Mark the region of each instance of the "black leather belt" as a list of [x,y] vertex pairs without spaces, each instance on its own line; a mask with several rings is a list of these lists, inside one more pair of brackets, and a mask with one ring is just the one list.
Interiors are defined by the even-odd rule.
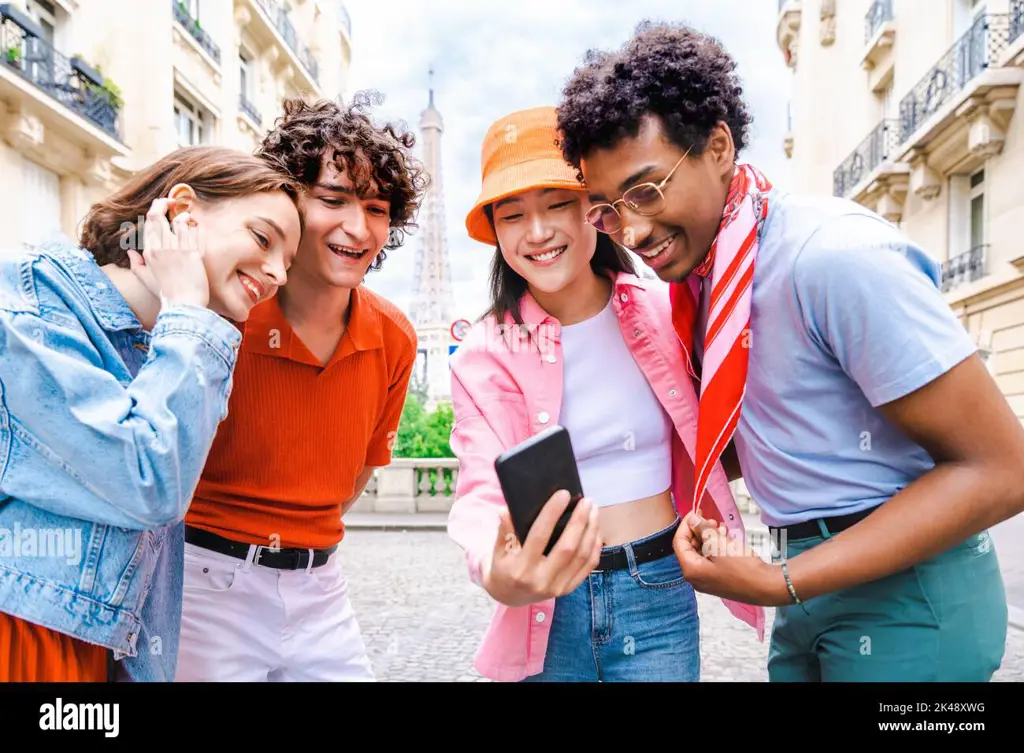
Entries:
[[[634,560],[637,565],[660,559],[670,554],[674,554],[673,541],[675,533],[679,525],[677,520],[672,526],[654,538],[640,544],[633,545]],[[599,563],[594,571],[609,571],[629,568],[629,563],[626,551],[624,546],[618,546],[602,553]]]
[[[252,564],[277,569],[287,569],[292,570],[305,569],[309,564],[311,551],[312,553],[312,566],[317,567],[326,563],[333,552],[337,549],[337,544],[327,549],[322,550],[298,549],[277,549],[267,546],[258,546]],[[250,544],[231,540],[201,529],[185,526],[185,541],[194,545],[244,560],[248,558]]]
[[870,515],[878,507],[873,507],[862,511],[841,516],[827,517],[806,521],[788,526],[778,527],[769,527],[769,532],[775,542],[783,532],[787,540],[796,540],[823,536],[818,523],[819,519],[823,523],[827,531],[833,535],[853,526]]

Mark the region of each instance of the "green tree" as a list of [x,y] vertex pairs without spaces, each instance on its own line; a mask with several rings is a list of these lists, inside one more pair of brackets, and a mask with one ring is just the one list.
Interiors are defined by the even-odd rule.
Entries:
[[448,443],[454,418],[451,406],[446,404],[439,404],[432,413],[427,411],[421,398],[416,392],[410,391],[407,396],[399,424],[393,456],[404,458],[450,458],[455,456]]

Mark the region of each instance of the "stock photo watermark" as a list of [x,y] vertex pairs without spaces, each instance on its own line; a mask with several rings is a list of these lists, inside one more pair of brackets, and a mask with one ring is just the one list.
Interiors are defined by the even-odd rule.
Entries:
[[8,528],[0,528],[0,558],[50,558],[63,560],[68,564],[80,564],[82,556],[82,532],[80,528],[48,528],[24,527],[15,522],[13,530]]
[[41,730],[54,731],[102,731],[107,738],[119,737],[119,703],[66,703],[59,696],[54,703],[46,703],[40,706],[40,715],[39,726]]
[[777,559],[787,551],[788,537],[786,530],[771,529],[767,532],[752,535],[733,529],[724,535],[718,535],[716,531],[705,530],[700,534],[701,542],[700,553],[706,557],[744,556],[753,554],[766,561]]

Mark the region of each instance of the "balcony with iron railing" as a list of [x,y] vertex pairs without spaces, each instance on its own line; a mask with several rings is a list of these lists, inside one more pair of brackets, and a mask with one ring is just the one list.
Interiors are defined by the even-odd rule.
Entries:
[[319,75],[318,64],[309,47],[302,43],[292,22],[289,13],[275,0],[256,0],[257,4],[261,7],[287,46],[297,58],[314,83],[319,83]]
[[1003,65],[1014,66],[1024,67],[1024,0],[1010,0],[1009,9],[1009,30],[1008,35],[1009,39],[1008,48],[1004,54]]
[[835,170],[833,175],[834,195],[843,198],[858,198],[857,194],[871,183],[873,178],[878,176],[883,165],[890,165],[898,145],[899,133],[899,121],[895,119],[886,119],[881,121]]
[[188,32],[191,37],[218,65],[221,60],[221,52],[219,47],[202,27],[198,19],[192,17],[184,3],[179,0],[172,0],[172,4],[175,20]]
[[108,136],[121,141],[119,121],[122,103],[119,91],[97,71],[78,57],[69,58],[45,41],[42,28],[12,3],[0,4],[0,69],[15,74],[75,114],[83,118]]
[[865,18],[865,43],[868,43],[882,27],[886,22],[894,20],[893,11],[892,0],[874,0]]
[[991,67],[998,65],[999,58],[1009,44],[1010,18],[1007,14],[981,13],[972,25],[916,84],[900,103],[900,144],[906,144],[923,125],[946,105],[959,98],[975,80]]
[[242,93],[239,100],[239,110],[243,113],[258,127],[262,127],[262,118],[260,113],[251,101]]
[[876,92],[892,74],[895,62],[893,51],[896,33],[895,19],[892,0],[874,0],[864,20],[865,28],[865,45],[861,60],[861,67],[869,72],[868,86]]
[[986,258],[988,250],[988,245],[984,244],[975,247],[966,252],[951,258],[941,265],[941,283],[943,292],[948,292],[961,285],[976,281],[985,275]]

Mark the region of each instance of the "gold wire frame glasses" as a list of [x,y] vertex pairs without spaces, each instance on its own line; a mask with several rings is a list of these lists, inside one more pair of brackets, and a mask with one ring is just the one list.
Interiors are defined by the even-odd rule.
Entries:
[[637,214],[644,216],[651,216],[663,210],[665,199],[662,189],[671,178],[678,167],[689,154],[690,148],[685,153],[664,179],[659,183],[648,182],[634,186],[624,192],[622,198],[612,203],[595,204],[587,213],[586,220],[599,231],[608,234],[615,234],[622,229],[622,217],[616,207],[620,202]]

